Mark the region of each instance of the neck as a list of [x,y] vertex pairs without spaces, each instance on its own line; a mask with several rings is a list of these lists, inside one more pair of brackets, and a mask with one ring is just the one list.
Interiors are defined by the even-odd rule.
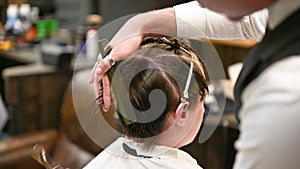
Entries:
[[177,134],[179,133],[183,133],[182,128],[178,127],[176,124],[172,124],[172,125],[168,127],[165,131],[160,134],[156,140],[155,144],[159,145],[164,146],[175,148],[178,148],[183,146],[182,143],[183,140],[182,135],[185,135],[183,134]]

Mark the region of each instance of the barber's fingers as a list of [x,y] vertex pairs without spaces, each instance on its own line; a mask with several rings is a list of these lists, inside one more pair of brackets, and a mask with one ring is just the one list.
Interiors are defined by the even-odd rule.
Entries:
[[137,50],[142,40],[142,35],[138,35],[130,37],[129,37],[123,40],[115,45],[111,45],[112,49],[109,55],[109,57],[106,57],[102,59],[102,55],[100,53],[98,56],[97,61],[94,66],[91,73],[92,73],[90,79],[89,78],[89,83],[93,83],[95,79],[95,75],[102,77],[104,73],[105,73],[113,66],[112,63],[112,62],[116,62],[124,59]]
[[101,63],[100,61],[98,67],[100,67],[100,69],[96,69],[96,72],[94,72],[100,76],[101,76],[105,73],[113,66],[113,62],[116,62],[124,59],[133,53],[133,52],[137,50],[141,42],[142,38],[141,34],[140,36],[135,36],[125,39],[113,46],[112,45],[112,49],[109,55],[102,59]]
[[90,84],[94,82],[95,75],[96,69],[102,68],[100,66],[100,64],[102,60],[102,55],[100,52],[97,57],[97,61],[95,63],[91,72],[91,73],[90,77],[88,81]]
[[[116,45],[112,47],[112,49],[109,55],[109,57],[102,58],[101,54],[99,54],[97,61],[94,66],[91,73],[92,73],[90,79],[89,78],[89,83],[93,83],[94,87],[94,92],[96,97],[96,101],[98,105],[100,105],[104,104],[103,107],[104,111],[108,111],[112,101],[111,92],[111,86],[108,77],[106,73],[113,65],[113,63],[121,60],[127,57],[135,51],[137,50],[141,42],[142,38],[142,36],[132,36],[122,41]],[[101,82],[102,83],[103,81],[103,89],[102,86]],[[101,81],[102,78],[102,82]]]
[[103,111],[107,112],[109,109],[111,105],[112,101],[112,96],[111,85],[107,74],[105,73],[102,78],[103,84],[103,99],[104,103],[103,107]]
[[102,105],[103,109],[103,111],[107,112],[108,111],[110,107],[112,102],[111,89],[111,85],[107,74],[104,74],[101,78],[95,74],[93,83],[94,87],[94,94],[95,92],[96,101],[97,105]]
[[93,83],[94,83],[94,77],[95,79],[94,75],[95,77],[95,71],[98,66],[99,62],[95,62],[95,63],[92,70],[90,77],[88,81],[90,84]]
[[[113,62],[109,61],[108,57],[104,58],[103,58],[101,62],[97,62],[99,63],[97,67],[96,68],[94,73],[98,76],[102,76],[112,67],[112,63]],[[114,60],[112,61],[115,62],[116,62],[115,58],[111,55],[110,54],[110,59]]]
[[98,105],[102,105],[103,103],[103,83],[101,79],[101,77],[100,77],[95,74],[94,73],[93,83],[94,89],[94,93],[96,101],[96,102]]

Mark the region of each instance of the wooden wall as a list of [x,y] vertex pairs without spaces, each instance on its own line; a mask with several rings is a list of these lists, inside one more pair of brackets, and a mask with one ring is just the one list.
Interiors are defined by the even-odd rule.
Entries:
[[24,66],[20,66],[8,68],[3,72],[3,75],[5,83],[5,96],[10,117],[8,123],[7,129],[10,134],[17,134],[49,128],[58,128],[60,121],[60,109],[63,96],[65,89],[71,78],[72,73],[70,72],[60,71],[53,67],[26,65]]

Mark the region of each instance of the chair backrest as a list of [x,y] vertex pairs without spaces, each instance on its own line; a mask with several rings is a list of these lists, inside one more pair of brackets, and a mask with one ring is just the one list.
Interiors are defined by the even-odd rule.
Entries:
[[[77,144],[80,147],[95,155],[99,153],[104,147],[114,141],[116,134],[109,134],[112,132],[110,130],[106,130],[103,126],[104,122],[108,124],[115,130],[119,130],[119,126],[114,114],[115,108],[114,110],[113,106],[109,112],[104,112],[100,111],[99,107],[94,103],[93,85],[89,84],[88,80],[91,70],[85,70],[74,73],[73,78],[66,90],[64,95],[63,102],[61,108],[61,129],[73,143]],[[97,133],[106,144],[101,147],[94,142],[93,137],[92,140],[86,132],[87,128],[92,128],[93,132]],[[92,126],[82,126],[81,124],[84,120],[88,120],[87,123]],[[96,116],[91,118],[91,114]],[[81,117],[81,121],[77,120]],[[98,111],[96,113],[92,111]]]
[[70,141],[76,144],[80,147],[95,155],[99,153],[102,149],[102,148],[92,141],[81,126],[76,114],[73,102],[72,95],[71,85],[69,85],[65,92],[61,109],[61,125],[60,132],[63,132],[67,137]]

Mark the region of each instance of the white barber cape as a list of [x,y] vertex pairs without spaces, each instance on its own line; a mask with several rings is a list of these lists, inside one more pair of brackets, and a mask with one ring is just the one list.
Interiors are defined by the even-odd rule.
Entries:
[[144,144],[133,141],[124,137],[120,137],[108,147],[104,150],[87,165],[83,169],[94,169],[98,168],[105,169],[142,169],[140,168],[147,169],[201,169],[201,167],[197,164],[196,160],[187,153],[179,149],[156,145],[150,148],[145,148]]

